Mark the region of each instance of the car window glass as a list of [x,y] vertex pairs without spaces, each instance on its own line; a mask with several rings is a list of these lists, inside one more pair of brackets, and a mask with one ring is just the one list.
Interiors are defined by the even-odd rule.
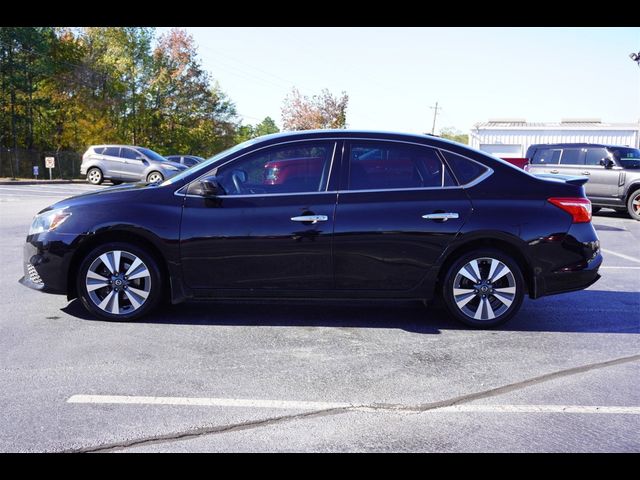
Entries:
[[584,165],[584,159],[583,152],[579,149],[563,149],[562,155],[561,157],[560,164],[565,165]]
[[608,157],[607,151],[603,148],[588,148],[585,157],[585,165],[599,166],[601,160]]
[[487,171],[487,167],[484,166],[465,157],[446,151],[441,151],[452,170],[459,184],[464,185],[470,183],[475,180]]
[[550,149],[541,149],[537,150],[531,162],[533,164],[556,164],[559,162],[561,150],[555,149]]
[[104,151],[106,147],[93,147],[93,152],[98,155],[103,154]]
[[271,147],[252,153],[219,168],[217,172],[218,182],[227,195],[253,194],[294,193],[316,192],[324,190],[327,183],[330,165],[334,149],[334,142],[320,141],[321,142],[295,143]]
[[349,190],[378,189],[413,188],[451,186],[455,184],[451,175],[438,156],[435,150],[431,148],[398,143],[384,142],[354,142],[351,146],[348,186]]
[[199,162],[197,162],[197,161],[188,157],[183,157],[183,161],[182,163],[187,166],[192,166]]
[[103,153],[103,155],[110,156],[118,157],[120,148],[118,147],[106,147]]
[[122,158],[131,159],[138,159],[136,158],[143,156],[136,152],[135,150],[127,148],[121,148],[121,152],[120,155]]

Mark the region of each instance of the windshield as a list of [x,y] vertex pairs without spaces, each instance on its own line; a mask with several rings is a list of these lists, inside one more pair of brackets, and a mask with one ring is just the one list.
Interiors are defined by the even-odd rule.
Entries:
[[190,176],[196,173],[201,173],[213,167],[215,163],[223,159],[237,151],[241,150],[259,141],[260,137],[254,139],[248,140],[235,146],[225,150],[204,161],[197,164],[192,167],[185,170],[179,174],[172,177],[161,184],[161,186],[175,184],[183,180],[185,177]]
[[628,148],[614,148],[610,149],[613,154],[614,158],[618,161],[623,168],[640,168],[640,149]]
[[147,148],[141,147],[137,147],[140,152],[141,152],[150,159],[156,161],[162,162],[166,162],[168,160],[164,157],[163,157],[156,152]]

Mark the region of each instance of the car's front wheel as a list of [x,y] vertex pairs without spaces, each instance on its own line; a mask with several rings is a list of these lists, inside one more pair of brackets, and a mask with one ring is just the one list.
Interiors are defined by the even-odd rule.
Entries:
[[130,321],[138,319],[152,310],[160,301],[162,289],[162,280],[157,261],[152,256],[138,246],[126,243],[115,242],[102,245],[91,251],[84,259],[80,265],[77,278],[77,291],[82,302],[86,309],[101,319],[119,321]]
[[443,284],[443,298],[446,308],[453,317],[467,325],[479,328],[486,328],[493,327],[503,324],[512,318],[520,308],[524,295],[524,282],[521,270],[516,261],[509,256],[497,250],[491,249],[483,249],[464,254],[448,268]]
[[149,173],[147,177],[147,182],[152,183],[160,183],[164,181],[164,177],[163,176],[160,172],[154,171],[150,173]]
[[630,196],[628,200],[627,205],[628,212],[631,217],[636,220],[640,220],[640,189],[633,192]]

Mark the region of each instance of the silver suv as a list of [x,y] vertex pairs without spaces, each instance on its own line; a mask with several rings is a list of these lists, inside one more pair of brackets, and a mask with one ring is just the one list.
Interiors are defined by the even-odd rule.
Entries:
[[171,162],[154,151],[147,148],[127,145],[96,145],[88,148],[83,156],[80,173],[86,176],[88,182],[97,185],[108,179],[114,183],[146,181],[152,183],[161,182],[188,168],[180,163]]
[[622,212],[627,211],[632,218],[640,221],[640,149],[627,147],[597,144],[570,143],[560,144],[532,144],[527,151],[528,164],[526,170],[533,174],[556,174],[588,176],[589,180],[585,185],[585,191],[593,206],[593,212],[597,212],[602,207],[612,208]]

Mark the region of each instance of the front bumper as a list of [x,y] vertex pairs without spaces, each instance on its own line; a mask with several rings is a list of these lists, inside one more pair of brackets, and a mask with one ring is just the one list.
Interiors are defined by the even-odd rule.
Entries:
[[68,270],[71,262],[72,254],[81,235],[59,234],[48,232],[27,237],[23,250],[23,264],[24,276],[17,281],[24,286],[47,293],[63,294],[67,293]]

